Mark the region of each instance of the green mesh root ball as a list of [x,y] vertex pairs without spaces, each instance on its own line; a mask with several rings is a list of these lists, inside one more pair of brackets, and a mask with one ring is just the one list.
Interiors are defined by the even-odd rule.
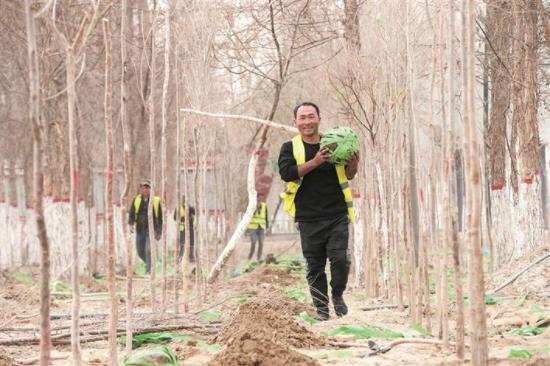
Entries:
[[328,147],[331,152],[329,159],[329,162],[335,164],[346,164],[358,150],[359,142],[357,134],[349,127],[336,127],[324,133],[321,138],[320,143],[320,148]]

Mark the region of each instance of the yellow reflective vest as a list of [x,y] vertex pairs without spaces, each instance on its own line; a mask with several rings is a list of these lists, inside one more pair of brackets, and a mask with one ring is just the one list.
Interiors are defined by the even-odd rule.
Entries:
[[[347,207],[349,219],[351,223],[355,223],[355,213],[353,205],[353,198],[349,183],[345,173],[345,166],[340,164],[334,166],[335,167],[339,183],[343,193]],[[295,197],[303,179],[300,178],[291,182],[287,182],[287,189],[279,195],[283,201],[283,208],[290,216],[295,217],[296,213],[295,201]],[[292,145],[293,155],[298,166],[305,163],[305,147],[300,134],[292,138]]]
[[263,201],[260,204],[260,211],[256,210],[250,222],[247,227],[248,229],[252,229],[254,230],[259,228],[259,227],[265,230],[266,228],[266,205]]
[[179,230],[180,232],[184,232],[185,230],[185,211],[183,206],[180,206],[179,213],[180,219]]
[[[134,210],[135,208],[134,222],[137,222],[139,210],[142,202],[142,198],[141,194],[139,194],[135,197],[134,202]],[[155,221],[159,222],[158,221],[159,211],[160,199],[157,195],[153,199],[153,209]]]

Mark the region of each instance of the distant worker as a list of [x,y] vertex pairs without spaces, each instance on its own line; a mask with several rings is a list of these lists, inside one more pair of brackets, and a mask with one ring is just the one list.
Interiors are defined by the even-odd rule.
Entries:
[[325,273],[326,260],[330,260],[332,298],[335,314],[339,317],[347,314],[348,310],[343,295],[347,285],[350,265],[350,258],[348,253],[349,223],[354,220],[352,197],[348,181],[354,177],[357,171],[359,157],[355,152],[346,164],[330,164],[331,153],[328,147],[321,148],[321,136],[319,132],[320,114],[318,106],[310,102],[305,102],[295,107],[293,112],[295,125],[300,134],[282,145],[278,161],[279,170],[282,180],[287,182],[287,190],[281,194],[286,212],[295,217],[299,230],[302,250],[307,266],[307,278],[313,303],[316,308],[318,320],[329,320],[329,303],[327,277]]
[[254,255],[256,243],[258,243],[257,260],[260,261],[262,257],[263,247],[265,234],[265,230],[268,228],[267,207],[265,203],[258,200],[257,206],[253,216],[250,222],[247,227],[247,231],[250,237],[251,245],[248,260],[252,259]]
[[[140,183],[140,193],[133,200],[129,210],[128,222],[130,233],[136,232],[136,247],[139,258],[146,263],[146,273],[150,273],[151,267],[151,248],[149,236],[148,215],[148,208],[150,196],[151,181],[145,180]],[[162,209],[159,196],[155,196],[153,200],[153,207],[155,239],[160,240],[162,232],[162,227],[163,223],[162,216]]]
[[189,261],[194,264],[195,260],[195,254],[194,231],[195,208],[189,205],[187,215],[185,212],[185,196],[182,196],[179,209],[174,209],[174,220],[179,221],[179,249],[178,260],[181,261],[185,250],[185,223],[186,217],[189,217],[189,228],[190,246]]

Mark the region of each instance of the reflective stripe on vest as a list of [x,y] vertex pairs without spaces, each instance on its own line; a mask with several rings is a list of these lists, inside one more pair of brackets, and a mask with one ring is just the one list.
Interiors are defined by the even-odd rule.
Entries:
[[[142,198],[141,194],[140,194],[135,197],[134,202],[135,214],[134,219],[135,217],[135,221],[137,224],[138,215],[140,207],[142,202]],[[159,208],[160,202],[160,198],[156,195],[153,200],[153,206],[154,216],[155,220],[158,220]]]
[[180,218],[179,231],[182,232],[185,230],[185,211],[183,207],[181,205],[179,211]]
[[[351,223],[355,223],[355,213],[353,205],[353,198],[347,177],[346,177],[344,165],[335,165],[335,167],[339,183],[343,193],[347,207],[348,216]],[[287,182],[287,187],[285,191],[280,194],[280,196],[283,201],[283,208],[290,216],[295,217],[296,214],[295,199],[296,194],[301,184],[302,180],[300,177],[299,179],[291,182]],[[296,135],[292,140],[293,155],[298,166],[305,163],[305,146],[300,135]]]
[[262,202],[260,204],[260,212],[255,211],[254,215],[251,220],[247,227],[249,229],[258,229],[258,227],[260,227],[265,230],[266,228],[266,204]]

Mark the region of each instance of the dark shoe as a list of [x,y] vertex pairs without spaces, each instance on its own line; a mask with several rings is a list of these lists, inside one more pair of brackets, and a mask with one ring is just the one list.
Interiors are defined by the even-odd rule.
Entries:
[[338,317],[342,317],[348,313],[348,308],[345,302],[344,301],[343,297],[333,297],[332,300],[335,312]]
[[329,318],[329,312],[328,308],[326,309],[317,309],[317,314],[314,318],[319,321],[327,321]]

